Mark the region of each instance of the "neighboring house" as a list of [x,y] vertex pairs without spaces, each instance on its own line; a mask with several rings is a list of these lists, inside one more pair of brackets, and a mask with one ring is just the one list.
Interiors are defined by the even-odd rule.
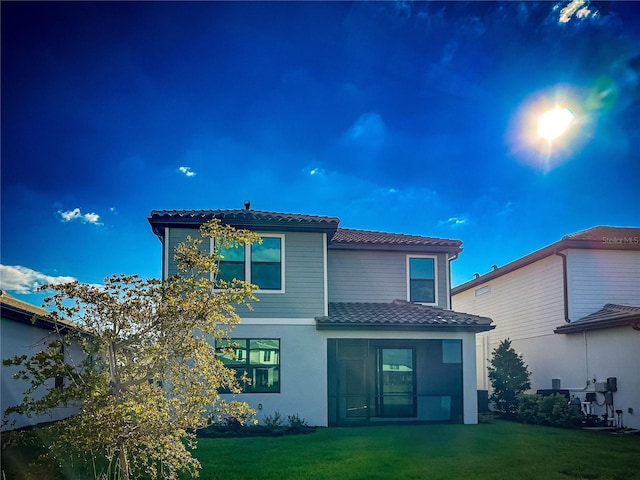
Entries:
[[452,294],[454,308],[491,317],[496,329],[477,336],[478,389],[488,389],[487,365],[493,351],[504,338],[511,339],[513,347],[522,354],[532,373],[532,391],[543,389],[564,389],[589,404],[583,405],[584,410],[598,416],[604,415],[617,425],[619,421],[626,426],[640,429],[640,228],[623,228],[599,226],[564,237],[557,242],[454,288]]
[[[0,289],[1,344],[1,354],[2,360],[25,354],[30,356],[46,348],[49,344],[57,339],[57,332],[64,333],[70,328],[78,328],[74,323],[62,320],[56,324],[46,318],[50,312],[17,299]],[[18,367],[2,365],[1,378],[1,402],[2,416],[8,407],[20,404],[24,393],[29,386],[29,382],[21,379],[13,379],[13,373],[17,371]],[[7,422],[2,424],[2,431],[63,419],[78,412],[74,407],[59,407],[46,414],[27,417],[23,415],[12,414],[6,418]],[[69,361],[80,358],[80,351],[78,346],[72,346],[64,352]],[[64,380],[60,378],[51,381],[51,389]]]
[[263,244],[226,253],[219,270],[224,278],[240,278],[258,285],[253,311],[240,308],[241,322],[234,331],[234,343],[238,346],[236,358],[225,357],[226,365],[247,372],[253,381],[239,397],[258,410],[258,420],[278,412],[283,416],[298,415],[312,425],[327,426],[387,421],[477,423],[477,395],[475,377],[475,334],[492,328],[491,319],[450,311],[450,263],[461,250],[461,241],[338,228],[339,218],[257,211],[248,208],[241,210],[173,210],[152,212],[148,222],[163,244],[163,278],[177,273],[173,255],[174,247],[188,236],[199,237],[199,225],[214,217],[237,228],[247,228],[260,234]]

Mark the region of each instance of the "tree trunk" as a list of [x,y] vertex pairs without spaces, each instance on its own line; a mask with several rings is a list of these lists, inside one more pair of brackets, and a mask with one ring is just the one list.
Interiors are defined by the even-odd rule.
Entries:
[[130,480],[130,474],[126,447],[123,445],[120,450],[119,458],[120,468],[120,480]]

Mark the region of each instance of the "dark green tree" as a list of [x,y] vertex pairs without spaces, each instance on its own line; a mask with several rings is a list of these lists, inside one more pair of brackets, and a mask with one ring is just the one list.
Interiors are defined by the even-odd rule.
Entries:
[[496,409],[500,412],[508,414],[513,414],[517,412],[518,406],[518,395],[524,392],[530,388],[530,373],[527,366],[524,362],[522,355],[520,355],[512,348],[510,339],[506,339],[501,342],[499,346],[493,350],[492,355],[488,369],[488,374],[492,387],[492,392],[490,399],[494,404]]

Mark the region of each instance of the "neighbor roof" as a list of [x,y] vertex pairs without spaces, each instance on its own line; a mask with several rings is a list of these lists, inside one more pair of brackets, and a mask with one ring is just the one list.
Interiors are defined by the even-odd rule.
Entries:
[[0,290],[0,317],[5,318],[23,323],[33,324],[39,327],[52,329],[56,323],[64,329],[70,327],[74,329],[79,329],[80,327],[77,323],[58,317],[55,322],[52,319],[52,313],[46,310],[15,298],[3,290]]
[[339,219],[334,217],[261,211],[244,208],[244,209],[212,210],[153,210],[148,220],[152,227],[155,234],[159,236],[163,235],[163,228],[167,226],[180,227],[197,227],[214,218],[220,219],[222,223],[231,225],[237,228],[253,229],[258,228],[265,231],[275,231],[279,230],[294,231],[310,231],[325,232],[332,236],[338,225]]
[[479,332],[493,329],[492,322],[490,318],[447,310],[435,307],[412,303],[401,300],[396,300],[391,303],[361,303],[329,302],[329,316],[316,317],[316,329],[376,329],[399,330],[425,330],[468,331]]
[[462,241],[424,236],[390,233],[362,230],[338,228],[329,245],[329,248],[336,249],[359,249],[392,250],[396,249],[405,251],[410,250],[419,251],[423,251],[427,250],[431,252],[443,251],[453,253],[457,253],[461,251]]
[[630,250],[640,251],[640,227],[621,227],[597,226],[586,230],[564,236],[561,240],[487,273],[453,288],[451,294],[457,294],[513,271],[560,252],[569,249]]
[[606,304],[603,308],[578,320],[572,322],[561,326],[555,329],[554,332],[565,334],[600,329],[631,325],[635,330],[640,330],[640,306],[631,306],[615,304]]

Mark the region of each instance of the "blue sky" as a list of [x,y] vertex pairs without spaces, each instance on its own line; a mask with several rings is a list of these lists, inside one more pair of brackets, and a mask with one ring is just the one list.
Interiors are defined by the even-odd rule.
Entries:
[[[151,210],[241,208],[246,199],[258,210],[338,216],[343,227],[461,239],[464,250],[453,266],[453,286],[556,241],[565,235],[597,225],[640,226],[640,30],[640,4],[633,2],[574,2],[202,2],[190,3],[2,2],[1,288],[19,298],[39,304],[42,296],[32,294],[35,284],[75,279],[92,284],[113,273],[137,273],[144,277],[160,277],[161,249],[146,220]],[[567,133],[550,144],[535,135],[535,117],[553,104],[570,109],[575,115]]]

